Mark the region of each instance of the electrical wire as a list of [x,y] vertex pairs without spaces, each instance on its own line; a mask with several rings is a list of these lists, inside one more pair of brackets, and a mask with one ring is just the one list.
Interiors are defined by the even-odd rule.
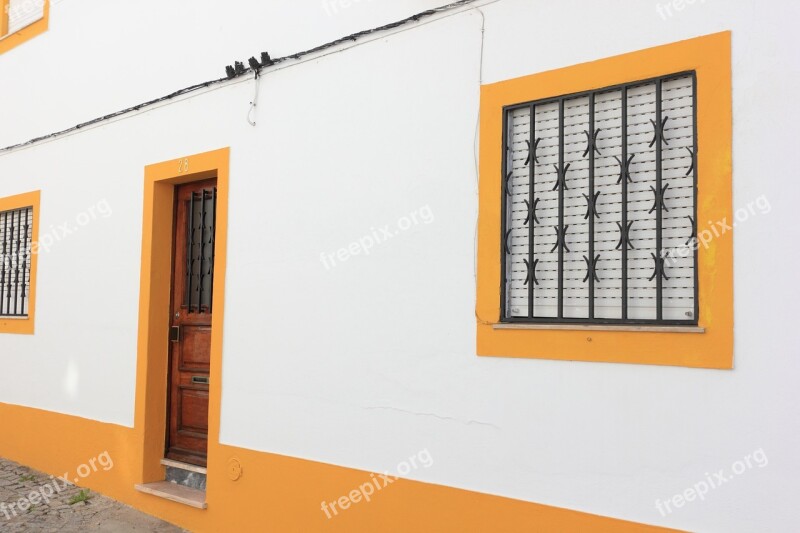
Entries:
[[[76,132],[94,125],[114,119],[130,113],[136,112],[179,97],[228,82],[233,83],[246,74],[254,72],[253,68],[247,68],[239,75],[234,78],[224,77],[196,84],[173,92],[167,95],[112,113],[81,123],[69,128],[34,138],[24,142],[8,146],[0,149],[1,154]],[[386,31],[417,22],[421,19],[471,4],[478,0],[458,0],[445,5],[418,13],[404,19],[370,29],[357,32],[309,49],[286,56],[274,59],[273,63],[278,64],[292,60],[296,60],[350,42],[354,43],[363,37],[376,33]],[[281,69],[266,68],[267,74]]]
[[480,209],[480,180],[479,157],[479,136],[481,112],[480,96],[480,92],[483,80],[484,45],[485,43],[485,26],[486,18],[484,13],[478,6],[471,8],[481,14],[481,36],[478,75],[478,105],[473,145],[476,189],[476,199],[475,230],[474,239],[474,274],[476,299],[475,316],[476,320],[482,325],[493,325],[494,321],[488,321],[482,318],[479,314],[477,305],[478,283],[478,241]]
[[248,113],[247,120],[250,125],[254,127],[256,126],[256,122],[254,121],[252,116],[257,107],[258,102],[260,79],[260,71],[256,70],[254,75],[255,85],[255,93],[253,99],[250,103],[250,108]]

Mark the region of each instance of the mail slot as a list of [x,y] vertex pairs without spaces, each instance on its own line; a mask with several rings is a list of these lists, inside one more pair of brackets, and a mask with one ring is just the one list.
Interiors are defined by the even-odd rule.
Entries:
[[208,385],[209,383],[209,377],[205,376],[193,376],[192,379],[192,383],[195,384],[201,384]]

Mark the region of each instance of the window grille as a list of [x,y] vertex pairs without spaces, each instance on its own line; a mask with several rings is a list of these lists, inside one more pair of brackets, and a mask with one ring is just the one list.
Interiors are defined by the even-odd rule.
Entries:
[[32,207],[0,212],[0,317],[18,317],[23,318],[28,316],[29,295],[30,283],[32,232]]
[[193,192],[190,199],[186,202],[187,216],[186,259],[186,277],[184,291],[184,305],[188,313],[211,313],[213,306],[213,292],[217,191],[216,187]]
[[504,107],[503,134],[505,153],[502,170],[501,319],[506,322],[695,325],[698,319],[696,212],[697,189],[696,78],[693,71]]

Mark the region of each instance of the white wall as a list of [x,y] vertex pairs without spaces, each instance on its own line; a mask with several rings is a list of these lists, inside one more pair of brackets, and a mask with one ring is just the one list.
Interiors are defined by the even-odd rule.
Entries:
[[0,126],[0,145],[4,146],[70,127],[86,120],[138,104],[193,84],[225,76],[225,66],[239,60],[244,62],[266,50],[274,57],[289,55],[364,29],[379,26],[439,5],[438,0],[302,0],[237,1],[205,0],[130,0],[126,2],[109,2],[102,0],[50,0],[52,5],[48,32],[0,56],[0,80],[15,80],[14,85],[3,84],[0,106],[0,125],[13,124],[14,129]]
[[[791,165],[797,110],[790,104],[800,76],[792,39],[799,8],[791,3],[698,1],[663,19],[652,2],[502,0],[487,7],[483,81],[491,82],[727,29],[733,30],[734,106],[734,194],[737,207],[765,194],[772,209],[737,226],[735,246],[736,370],[728,371],[475,357],[474,229],[477,197],[473,145],[477,114],[481,17],[475,11],[456,15],[263,77],[255,129],[245,119],[254,84],[240,82],[63,139],[0,156],[0,196],[42,188],[41,228],[74,220],[78,214],[105,198],[114,215],[83,227],[40,257],[35,337],[0,337],[0,400],[129,425],[133,416],[143,166],[149,163],[230,145],[232,154],[221,439],[224,443],[382,472],[427,447],[435,466],[409,474],[417,479],[644,522],[700,531],[795,531],[800,525],[797,494],[800,349],[792,331],[799,296],[794,269],[800,254],[783,243],[800,241],[794,206],[800,187]],[[288,52],[414,12],[433,3],[361,2],[330,18],[317,2],[258,5],[265,29],[242,14],[243,30],[230,30],[235,16],[203,9],[160,15],[147,39],[135,39],[127,24],[152,18],[132,9],[127,19],[99,2],[64,2],[53,7],[51,32],[0,58],[1,79],[43,55],[131,58],[134,68],[115,70],[106,82],[97,72],[84,87],[57,86],[68,98],[54,97],[53,81],[74,78],[75,69],[56,64],[57,75],[26,70],[25,79],[0,89],[0,142],[13,143],[218,74],[226,62],[267,48]],[[769,460],[665,517],[654,506],[760,448]],[[427,206],[434,218],[328,270],[319,258]],[[80,33],[63,26],[89,17]],[[89,45],[113,37],[115,46]],[[119,20],[116,32],[105,26],[108,19]]]

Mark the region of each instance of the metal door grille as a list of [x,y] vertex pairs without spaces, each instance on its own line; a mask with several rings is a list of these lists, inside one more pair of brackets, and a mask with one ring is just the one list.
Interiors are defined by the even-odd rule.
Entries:
[[698,319],[696,212],[697,182],[696,73],[684,72],[667,76],[509,106],[503,109],[503,131],[501,267],[501,320],[511,322],[695,325]]
[[186,254],[186,272],[184,302],[188,313],[211,313],[213,305],[213,290],[214,268],[216,213],[217,190],[215,186],[214,188],[193,192],[190,199],[186,201],[187,219]]
[[16,317],[23,318],[28,316],[31,261],[32,207],[18,209],[0,212],[0,317]]

